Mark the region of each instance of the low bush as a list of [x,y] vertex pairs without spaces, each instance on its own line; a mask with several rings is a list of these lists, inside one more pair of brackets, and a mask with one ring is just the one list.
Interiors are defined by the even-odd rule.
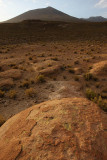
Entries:
[[88,99],[92,100],[96,97],[96,93],[91,89],[90,88],[86,89],[86,96]]
[[10,90],[7,95],[9,95],[7,96],[11,99],[15,99],[16,97],[16,91],[14,90]]
[[35,82],[36,81],[32,78],[29,80],[31,84],[34,84]]
[[62,64],[61,69],[63,72],[66,68],[66,66],[64,65],[63,66]]
[[107,111],[107,100],[102,99],[102,97],[100,95],[97,101],[97,102],[101,109],[103,109],[106,113]]
[[22,82],[20,86],[21,87],[23,87],[28,88],[31,82],[27,80],[26,80],[22,81]]
[[0,91],[0,98],[3,98],[5,94],[5,92],[1,90]]
[[87,90],[86,88],[86,97],[90,100],[97,104],[98,104],[99,107],[106,112],[107,112],[107,100],[102,98],[99,94],[95,93],[92,89],[88,88]]
[[52,60],[57,61],[58,61],[58,58],[57,57],[53,57]]
[[92,80],[93,79],[93,75],[89,73],[85,73],[87,74],[84,74],[84,77],[86,81]]
[[75,76],[74,79],[75,81],[79,81],[79,76]]
[[94,76],[90,73],[86,73],[85,75],[84,73],[84,77],[86,81],[87,81],[91,80],[98,81],[98,78]]
[[79,61],[78,60],[73,63],[75,64],[79,64]]
[[39,83],[43,83],[47,80],[45,80],[45,76],[44,75],[40,75],[36,77],[36,82]]
[[32,60],[32,57],[29,57],[29,60]]
[[2,67],[0,65],[0,71],[2,71]]
[[69,73],[73,73],[74,75],[75,71],[73,68],[72,68],[69,68]]
[[29,97],[34,97],[35,96],[35,92],[33,88],[30,88],[25,90],[25,95]]
[[48,67],[52,67],[52,64],[48,64]]

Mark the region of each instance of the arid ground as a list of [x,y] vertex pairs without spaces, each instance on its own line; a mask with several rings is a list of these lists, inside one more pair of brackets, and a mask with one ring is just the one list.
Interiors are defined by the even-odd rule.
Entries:
[[27,21],[17,24],[0,24],[0,113],[6,120],[16,114],[23,110],[32,106],[48,100],[58,99],[68,97],[86,97],[91,100],[98,104],[104,111],[107,111],[107,44],[107,23],[75,23],[53,22],[40,22],[42,21],[32,22]]

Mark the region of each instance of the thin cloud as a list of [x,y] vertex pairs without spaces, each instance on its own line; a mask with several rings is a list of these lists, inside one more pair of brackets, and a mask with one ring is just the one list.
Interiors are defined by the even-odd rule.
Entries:
[[32,0],[33,3],[35,3],[39,0]]
[[107,12],[104,12],[102,15],[102,16],[107,18]]
[[6,6],[13,4],[13,0],[0,0],[0,6],[4,7],[8,7]]
[[107,0],[99,0],[98,3],[95,4],[95,7],[103,8],[107,8]]
[[0,6],[4,3],[2,2],[4,1],[0,0]]
[[[49,5],[50,3],[50,1],[48,0],[42,0],[42,1],[45,5]],[[32,0],[33,3],[35,3],[39,1],[40,0]]]
[[5,0],[0,0],[0,7],[4,8],[5,6],[6,8],[6,5],[4,1]]
[[51,5],[50,1],[48,1],[44,4],[47,6],[50,6]]

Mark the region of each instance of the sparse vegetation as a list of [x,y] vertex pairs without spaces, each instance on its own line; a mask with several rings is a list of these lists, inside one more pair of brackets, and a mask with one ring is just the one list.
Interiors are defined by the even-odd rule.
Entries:
[[86,88],[86,95],[88,99],[99,105],[100,108],[107,112],[107,100],[103,99],[100,94],[97,93],[92,90],[93,89],[88,88],[87,90]]
[[74,77],[75,81],[79,81],[79,76],[76,76]]
[[79,61],[77,60],[73,63],[75,64],[79,64]]
[[0,98],[3,98],[5,94],[5,92],[1,90],[0,91]]
[[71,131],[72,131],[71,124],[70,123],[66,123],[63,125],[66,130]]
[[57,57],[53,57],[52,60],[57,61],[58,61],[58,58]]
[[66,66],[64,65],[63,66],[62,64],[61,69],[63,72],[66,68]]
[[[106,49],[106,38],[105,34],[107,30],[106,23],[97,24],[85,23],[85,28],[83,24],[68,23],[56,22],[39,22],[30,24],[30,31],[29,29],[29,25],[24,24],[21,28],[22,23],[14,24],[1,24],[0,28],[3,32],[0,32],[0,52],[1,50],[0,59],[0,107],[3,112],[5,112],[0,114],[6,115],[6,119],[7,118],[19,111],[19,106],[23,108],[30,106],[35,103],[40,103],[49,99],[48,97],[52,95],[52,100],[56,94],[56,96],[67,97],[67,95],[71,97],[85,94],[84,91],[86,87],[92,90],[87,90],[87,98],[100,105],[100,107],[105,108],[106,104],[107,94],[105,90],[106,88],[106,72],[103,73],[104,69],[101,70],[101,75],[95,74],[98,72],[93,72],[95,67],[96,67],[96,63],[106,60],[106,55],[104,52]],[[14,94],[10,91],[12,90],[16,91],[16,97],[14,101]],[[7,94],[12,94],[11,99]],[[17,111],[13,110],[13,107],[16,108]],[[10,72],[10,70],[14,70],[14,72]],[[42,26],[43,30],[40,30]],[[64,32],[62,34],[62,28]],[[93,52],[91,48],[95,50]],[[26,99],[28,105],[26,105]],[[6,77],[4,77],[4,72],[5,74]],[[46,33],[44,30],[45,27]],[[61,90],[62,84],[63,86]]]
[[84,78],[86,81],[95,80],[93,81],[98,81],[98,78],[94,76],[92,76],[94,75],[90,73],[86,73],[85,75],[84,73]]
[[52,65],[53,64],[48,64],[48,67],[51,67]]
[[0,73],[2,71],[2,67],[0,65]]
[[32,60],[32,57],[29,57],[29,60]]
[[97,102],[101,109],[103,109],[106,113],[107,111],[107,100],[102,99],[102,97],[100,95],[97,101]]
[[16,97],[16,91],[14,90],[10,90],[7,95],[9,95],[7,96],[11,99],[15,99]]
[[13,63],[8,65],[13,68],[14,67],[17,65]]
[[30,81],[26,80],[22,81],[22,83],[20,85],[20,87],[23,87],[28,88],[30,85]]
[[38,75],[36,78],[36,82],[39,83],[44,83],[46,80],[44,75]]
[[87,74],[84,74],[84,77],[86,81],[92,80],[93,79],[93,75],[89,73],[85,73]]
[[73,73],[74,75],[75,71],[73,68],[72,68],[69,68],[69,73]]
[[29,97],[34,97],[35,96],[35,92],[33,88],[30,88],[25,90],[25,95]]
[[96,94],[92,89],[88,88],[86,90],[86,95],[89,100],[93,100],[96,96]]

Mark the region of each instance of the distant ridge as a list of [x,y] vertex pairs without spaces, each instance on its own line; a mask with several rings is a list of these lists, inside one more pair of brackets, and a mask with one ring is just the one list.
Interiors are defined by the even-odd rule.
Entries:
[[28,11],[22,14],[7,21],[4,22],[8,23],[6,22],[11,23],[16,23],[26,20],[38,20],[53,21],[57,21],[72,22],[80,22],[84,20],[81,20],[75,17],[73,17],[62,12],[56,9],[49,6],[50,7],[38,9]]
[[101,16],[98,16],[94,17],[90,17],[87,19],[83,19],[88,21],[91,22],[107,22],[107,18],[105,18]]

